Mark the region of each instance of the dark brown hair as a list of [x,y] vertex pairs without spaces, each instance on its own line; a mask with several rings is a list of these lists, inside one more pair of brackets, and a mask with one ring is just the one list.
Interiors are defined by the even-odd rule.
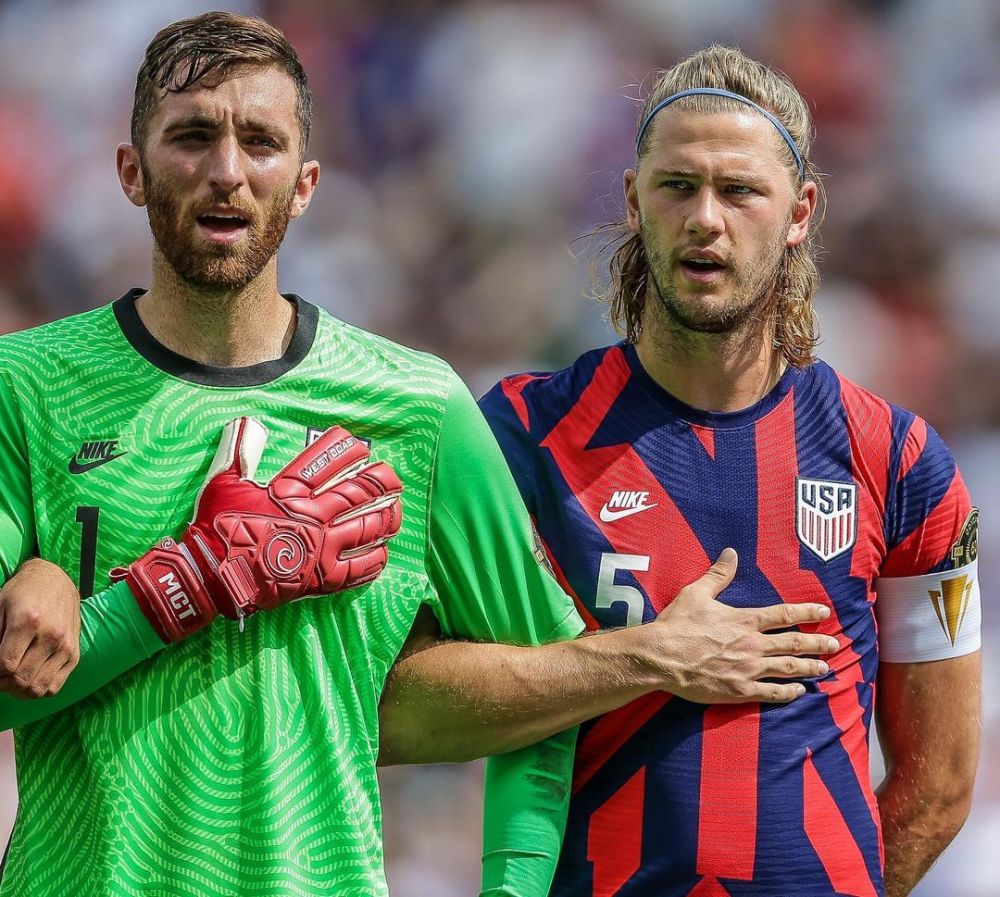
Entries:
[[312,118],[312,98],[307,78],[295,51],[280,31],[261,19],[224,12],[211,12],[172,23],[157,33],[147,48],[143,63],[137,75],[131,122],[131,141],[141,154],[149,121],[164,91],[179,93],[201,83],[211,86],[223,82],[234,69],[246,66],[275,66],[289,75],[295,84],[298,99],[297,112],[301,133],[301,151],[303,158],[310,135]]
[[[785,251],[776,288],[777,293],[773,312],[775,345],[789,363],[798,367],[811,363],[818,338],[813,300],[819,285],[815,232],[821,221],[826,199],[819,173],[808,158],[814,130],[807,103],[787,77],[750,58],[737,49],[715,45],[695,53],[661,74],[644,102],[638,121],[643,122],[651,109],[666,98],[684,90],[702,87],[725,89],[748,98],[776,116],[788,130],[805,163],[804,181],[814,181],[819,189],[820,209],[811,222],[809,234],[804,242]],[[610,235],[609,291],[600,298],[608,304],[610,321],[632,343],[640,333],[648,283],[648,264],[640,235],[631,232],[621,221],[598,230]],[[727,111],[745,109],[738,101],[722,97],[701,95],[677,100],[677,108],[699,112]],[[648,128],[638,149],[637,170],[648,150],[653,127]],[[801,183],[796,163],[788,151],[787,167],[796,184]]]

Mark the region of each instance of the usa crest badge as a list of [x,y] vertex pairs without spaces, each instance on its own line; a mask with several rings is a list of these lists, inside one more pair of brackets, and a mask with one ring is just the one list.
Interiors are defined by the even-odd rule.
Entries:
[[827,562],[851,549],[855,543],[857,535],[858,515],[857,498],[858,488],[855,483],[797,478],[796,485],[796,527],[798,539],[822,561]]

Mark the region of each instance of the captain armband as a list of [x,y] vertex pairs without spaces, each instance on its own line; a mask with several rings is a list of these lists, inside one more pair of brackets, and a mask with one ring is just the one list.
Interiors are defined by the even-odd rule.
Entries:
[[875,584],[880,660],[888,662],[903,663],[922,662],[954,658],[975,652],[981,645],[981,606],[977,559],[959,568],[920,576],[881,578]]

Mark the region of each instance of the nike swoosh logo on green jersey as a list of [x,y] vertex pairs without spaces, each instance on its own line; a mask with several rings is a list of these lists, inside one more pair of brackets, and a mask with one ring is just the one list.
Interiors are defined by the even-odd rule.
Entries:
[[104,458],[100,458],[83,464],[79,463],[76,457],[72,458],[69,463],[69,470],[71,474],[82,474],[115,460],[128,452],[122,452]]

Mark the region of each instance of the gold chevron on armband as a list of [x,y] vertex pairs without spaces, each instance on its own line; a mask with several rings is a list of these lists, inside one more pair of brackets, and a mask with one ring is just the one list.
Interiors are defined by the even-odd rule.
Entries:
[[964,574],[941,580],[941,591],[928,590],[929,596],[942,629],[954,646],[970,603],[970,599],[975,582],[973,577]]

